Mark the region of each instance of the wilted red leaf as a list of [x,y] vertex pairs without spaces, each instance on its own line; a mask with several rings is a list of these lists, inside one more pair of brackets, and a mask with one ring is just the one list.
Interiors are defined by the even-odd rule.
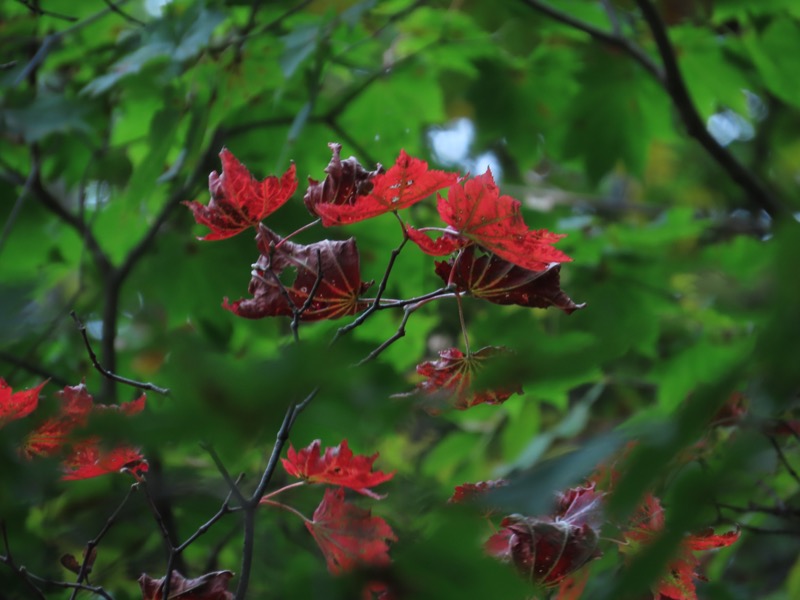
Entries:
[[[187,579],[175,570],[171,572],[170,583],[169,600],[232,600],[234,596],[227,589],[229,580],[233,577],[233,573],[227,570],[208,573],[193,579]],[[143,573],[138,581],[142,592],[142,600],[162,600],[162,587],[167,577],[156,580]]]
[[372,191],[363,195],[353,194],[352,201],[341,203],[316,203],[315,212],[322,217],[323,226],[343,225],[360,221],[389,212],[406,208],[457,182],[458,174],[428,169],[427,162],[410,156],[402,149],[398,158],[388,172],[376,175],[372,180]]
[[371,512],[344,501],[344,488],[326,488],[323,499],[315,511],[312,521],[307,521],[306,526],[323,552],[329,571],[334,574],[339,574],[353,569],[359,566],[387,566],[390,562],[388,542],[396,541],[396,536],[389,526],[382,518],[371,516]]
[[579,526],[560,520],[543,519],[513,515],[504,519],[501,523],[502,529],[486,542],[485,548],[488,553],[497,559],[513,563],[520,573],[532,583],[545,586],[556,586],[591,560],[599,555],[597,549],[598,535],[595,529],[586,524]]
[[[491,171],[487,169],[486,173],[468,180],[464,184],[451,186],[446,197],[439,196],[437,205],[440,216],[452,229],[445,236],[459,235],[510,262],[530,271],[544,271],[552,262],[570,262],[569,256],[551,246],[565,236],[544,230],[529,230],[525,224],[520,211],[520,202],[508,196],[501,196],[492,176]],[[426,253],[432,246],[425,242],[421,247]],[[452,239],[444,246],[454,246]],[[416,241],[415,236],[411,236],[412,241]],[[443,255],[437,251],[434,255]]]
[[212,232],[199,239],[210,241],[229,238],[258,223],[283,205],[292,195],[297,187],[295,166],[291,165],[281,178],[270,176],[259,182],[254,178],[243,164],[226,148],[219,152],[222,164],[222,174],[213,171],[209,177],[209,190],[212,198],[207,206],[195,201],[183,203],[192,210],[196,223],[207,226]]
[[363,600],[394,600],[396,597],[391,588],[388,584],[382,581],[370,581],[365,583],[362,589],[361,598]]
[[[308,245],[301,245],[285,240],[261,224],[257,238],[258,247],[261,254],[254,268],[253,275],[248,289],[254,298],[235,301],[231,304],[225,299],[222,307],[242,317],[254,319],[272,316],[292,316],[305,305],[319,277],[320,281],[309,305],[300,316],[300,320],[309,321],[338,318],[356,313],[366,308],[370,302],[359,301],[360,295],[373,284],[361,281],[358,250],[353,238],[343,241],[325,240]],[[289,283],[282,283],[281,274],[288,269],[295,271],[294,280]]]
[[72,452],[63,462],[65,472],[61,479],[66,480],[81,480],[121,471],[125,469],[129,471],[137,478],[148,470],[148,465],[142,454],[134,448],[126,447],[119,447],[109,450],[101,449],[98,438],[90,438],[74,445]]
[[[693,552],[713,549],[731,545],[739,538],[740,532],[736,530],[718,535],[710,528],[698,534],[687,535],[681,543],[674,559],[668,564],[664,575],[653,587],[654,598],[658,600],[697,600],[694,580],[700,577],[697,572],[700,562]],[[651,494],[647,494],[643,503],[634,514],[632,519],[633,527],[623,534],[628,544],[620,548],[623,553],[636,553],[642,545],[652,542],[664,528],[664,513],[659,500]]]
[[378,456],[378,452],[371,456],[355,455],[348,447],[347,440],[343,440],[339,446],[327,448],[322,455],[320,451],[321,440],[315,440],[308,447],[297,451],[290,445],[286,459],[281,459],[283,466],[289,475],[304,479],[311,483],[319,483],[336,485],[352,489],[362,494],[378,499],[383,497],[367,489],[391,480],[395,472],[385,473],[378,471],[372,472],[373,465]]
[[458,348],[451,348],[440,351],[440,359],[419,364],[416,368],[417,373],[428,378],[416,386],[418,390],[426,394],[445,399],[454,397],[454,408],[463,410],[482,403],[493,404],[500,404],[514,394],[523,392],[519,386],[490,390],[473,390],[473,376],[483,365],[484,361],[501,353],[508,352],[505,348],[489,346],[465,356]]
[[508,480],[504,479],[498,479],[496,480],[491,480],[474,483],[465,483],[455,487],[454,493],[448,500],[449,503],[461,503],[469,501],[473,499],[477,496],[481,495],[492,489],[508,485]]
[[590,575],[590,569],[579,569],[576,573],[562,580],[558,587],[554,600],[580,600],[583,596],[583,592],[588,582]]
[[40,391],[47,382],[46,380],[33,388],[12,393],[12,389],[3,378],[0,378],[0,427],[11,421],[23,418],[35,410],[38,404],[38,397]]
[[574,487],[558,494],[557,506],[554,517],[558,521],[563,521],[577,526],[588,525],[596,530],[600,529],[603,522],[602,505],[605,494],[597,491],[595,482],[591,482],[586,486]]
[[334,154],[325,170],[326,177],[321,183],[309,177],[309,185],[303,200],[307,208],[312,215],[323,217],[323,225],[327,226],[334,223],[327,222],[317,207],[344,206],[352,206],[358,197],[369,194],[373,188],[373,179],[383,172],[383,168],[379,163],[374,171],[367,171],[354,156],[344,160],[340,159],[341,144],[329,142],[328,146]]
[[435,266],[436,273],[447,283],[454,283],[458,291],[467,292],[473,296],[501,305],[516,305],[530,307],[546,308],[553,306],[569,314],[585,306],[585,304],[576,304],[560,289],[560,264],[552,265],[542,271],[531,271],[518,266],[493,254],[485,254],[478,256],[475,245],[464,248],[458,256],[446,262],[437,262]]

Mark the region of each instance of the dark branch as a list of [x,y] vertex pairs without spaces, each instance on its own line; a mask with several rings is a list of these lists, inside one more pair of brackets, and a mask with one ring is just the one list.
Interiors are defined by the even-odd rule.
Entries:
[[664,81],[665,87],[679,113],[690,136],[695,138],[708,153],[746,193],[750,201],[773,217],[786,216],[788,211],[763,185],[754,174],[743,165],[725,148],[718,143],[707,129],[691,98],[679,68],[675,52],[667,34],[666,28],[656,9],[649,0],[637,0],[637,4],[654,37],[664,68]]
[[73,310],[70,314],[81,333],[83,340],[91,361],[96,370],[100,372],[105,377],[111,380],[140,389],[152,391],[164,395],[169,395],[170,390],[148,382],[141,382],[117,375],[107,370],[100,364],[88,338],[88,334],[85,326]]

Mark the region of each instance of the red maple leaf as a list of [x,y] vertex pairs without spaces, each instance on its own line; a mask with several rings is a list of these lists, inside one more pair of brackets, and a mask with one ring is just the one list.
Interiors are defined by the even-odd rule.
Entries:
[[322,455],[320,451],[321,440],[314,440],[308,447],[297,451],[290,445],[286,459],[281,459],[284,468],[289,475],[303,479],[311,483],[318,483],[336,485],[352,489],[362,494],[378,499],[383,497],[367,489],[393,479],[394,472],[386,473],[379,471],[372,471],[373,465],[379,454],[375,452],[372,456],[356,455],[349,449],[347,440],[343,440],[339,446],[328,447]]
[[410,156],[402,149],[398,158],[388,172],[376,175],[371,181],[373,187],[371,192],[362,195],[354,194],[351,202],[337,203],[316,203],[315,212],[322,217],[322,226],[343,225],[368,219],[389,212],[406,208],[457,182],[458,174],[428,169],[427,162]]
[[[697,600],[696,590],[694,580],[701,576],[697,573],[700,562],[693,552],[713,549],[731,545],[739,538],[740,532],[736,530],[721,534],[715,534],[712,528],[696,534],[687,535],[681,543],[673,560],[668,563],[664,576],[653,585],[654,600]],[[649,493],[642,504],[634,514],[632,519],[634,526],[623,534],[628,545],[621,547],[621,551],[627,553],[636,553],[643,544],[648,544],[658,537],[665,525],[664,512],[659,500]]]
[[[309,185],[303,200],[309,212],[316,216],[323,216],[316,208],[354,204],[358,197],[369,194],[373,188],[373,179],[384,171],[382,165],[377,164],[375,171],[367,171],[354,156],[344,160],[340,158],[342,146],[337,143],[328,143],[333,155],[325,170],[326,178],[321,182],[308,178]],[[327,226],[324,220],[323,225]]]
[[340,574],[361,566],[370,566],[374,567],[387,566],[391,561],[389,554],[389,542],[393,542],[397,539],[393,531],[382,518],[373,516],[370,511],[344,501],[344,488],[326,488],[323,499],[315,511],[312,521],[306,521],[306,526],[323,552],[329,571],[333,574]]
[[454,408],[463,410],[482,403],[493,404],[501,404],[513,394],[522,392],[520,386],[490,390],[473,390],[473,374],[483,367],[484,361],[498,354],[507,352],[506,348],[489,346],[465,356],[458,348],[451,348],[440,351],[438,360],[424,362],[416,366],[417,373],[428,378],[417,385],[417,390],[437,398],[454,399]]
[[22,418],[26,416],[35,410],[38,404],[38,398],[40,390],[47,382],[46,380],[33,388],[12,393],[12,389],[3,378],[0,378],[0,428],[4,426],[8,422]]
[[[227,570],[207,573],[197,578],[189,579],[185,578],[178,571],[172,571],[170,581],[169,600],[232,600],[234,596],[227,589],[229,580],[233,577],[233,573]],[[156,580],[143,573],[138,581],[142,592],[142,600],[163,600],[162,589],[166,577]]]
[[[445,248],[458,246],[452,238],[459,235],[464,241],[462,245],[470,241],[514,264],[530,271],[543,271],[552,263],[569,262],[571,258],[551,245],[565,236],[544,230],[529,230],[525,224],[520,211],[520,202],[508,196],[501,196],[489,169],[485,173],[468,180],[464,184],[451,186],[446,198],[439,195],[437,207],[441,218],[450,226],[444,235],[450,238],[448,242],[424,242],[420,246],[423,250],[434,255],[440,255]],[[419,244],[419,232],[409,233],[411,239]],[[442,244],[442,248],[436,248],[437,243]],[[437,253],[429,252],[432,248]]]
[[[361,280],[358,250],[354,239],[339,241],[325,240],[308,245],[302,245],[285,240],[261,224],[257,238],[257,244],[261,254],[254,268],[252,278],[248,289],[254,298],[235,301],[230,305],[226,297],[222,307],[244,318],[256,319],[272,316],[294,316],[295,311],[301,311],[300,320],[309,321],[332,319],[354,314],[366,308],[370,303],[359,300],[360,295],[373,284]],[[295,271],[294,281],[285,285],[279,277],[287,268]],[[313,291],[313,298],[308,302]]]
[[500,560],[513,563],[520,573],[532,583],[548,587],[558,585],[590,561],[600,555],[597,549],[598,535],[595,529],[588,524],[576,525],[559,519],[525,517],[520,515],[513,515],[503,519],[500,531],[489,538],[484,546],[488,554]]
[[470,501],[494,488],[506,486],[509,482],[505,479],[499,479],[495,480],[491,480],[474,483],[466,483],[456,486],[453,494],[448,500],[449,503],[461,503]]
[[569,314],[584,307],[586,304],[576,304],[560,289],[560,264],[551,265],[543,271],[531,271],[518,266],[493,254],[478,255],[477,248],[473,245],[467,247],[458,255],[447,262],[436,262],[435,272],[447,283],[454,283],[457,290],[496,304],[544,308],[554,306]]
[[77,440],[72,439],[74,430],[87,426],[91,413],[116,411],[129,416],[142,411],[145,405],[145,395],[140,396],[137,400],[119,405],[95,404],[84,383],[74,386],[67,386],[56,394],[62,400],[59,415],[48,419],[28,435],[23,443],[22,454],[30,459],[36,456],[47,457],[63,455],[64,480],[77,480],[119,471],[126,467],[135,477],[147,470],[147,464],[142,455],[136,450],[125,446],[112,448],[108,450],[101,449],[99,438],[93,437]]
[[222,175],[214,171],[209,176],[209,189],[211,196],[209,204],[205,205],[195,201],[183,203],[192,210],[196,222],[211,229],[211,233],[199,239],[208,241],[225,239],[233,236],[258,223],[279,208],[290,198],[297,188],[296,170],[293,163],[281,178],[270,176],[259,182],[254,178],[243,164],[228,150],[224,148],[220,153],[222,168]]

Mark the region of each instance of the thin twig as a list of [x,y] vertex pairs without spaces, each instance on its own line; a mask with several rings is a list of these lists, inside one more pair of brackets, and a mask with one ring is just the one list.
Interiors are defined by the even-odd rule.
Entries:
[[800,484],[800,476],[791,465],[777,441],[772,435],[766,435],[778,455],[778,457],[792,477],[796,481]]
[[405,336],[405,328],[408,320],[412,312],[416,311],[416,305],[405,307],[403,316],[399,325],[395,333],[358,363],[357,366],[361,366],[366,363],[371,361],[378,357],[381,353],[399,339]]
[[0,253],[9,236],[25,202],[30,192],[34,182],[39,176],[39,165],[38,156],[33,152],[33,157],[30,171],[21,191],[14,204],[0,236]]
[[241,479],[234,480],[231,476],[218,454],[212,445],[206,442],[201,442],[200,447],[208,453],[220,473],[228,486],[231,493],[233,494],[240,506],[244,507],[249,503],[242,493],[237,482]]
[[33,57],[15,79],[12,83],[12,87],[16,86],[27,78],[46,58],[50,51],[54,48],[67,36],[91,24],[114,11],[117,8],[128,2],[130,0],[120,0],[114,4],[108,3],[109,7],[97,13],[75,23],[71,26],[59,32],[48,35],[44,38],[41,45]]
[[46,600],[44,593],[35,585],[31,579],[31,575],[24,566],[16,564],[13,558],[8,538],[6,524],[4,520],[0,520],[0,529],[6,554],[0,556],[0,561],[7,565],[20,577],[36,596],[42,600]]
[[83,340],[91,361],[96,370],[106,377],[114,381],[140,389],[149,390],[164,395],[169,395],[171,390],[161,387],[149,382],[141,382],[118,375],[107,370],[100,364],[88,338],[88,333],[86,328],[82,321],[78,318],[75,312],[71,310],[70,315],[72,317],[81,333]]
[[284,446],[288,440],[291,429],[298,416],[318,394],[320,388],[315,388],[300,403],[293,403],[288,407],[281,425],[276,436],[276,441],[260,481],[244,509],[244,538],[239,582],[235,595],[235,600],[244,600],[248,589],[254,551],[255,525],[255,518],[260,502],[264,495],[277,465]]
[[17,0],[17,2],[23,5],[36,15],[44,16],[48,16],[70,22],[75,22],[79,20],[79,18],[52,11],[46,10],[34,5],[30,2],[26,0]]
[[299,342],[299,321],[303,314],[310,308],[317,293],[320,285],[323,279],[323,275],[321,255],[321,252],[318,248],[316,253],[317,261],[317,272],[315,281],[304,304],[298,309],[292,305],[293,317],[290,326],[295,342]]
[[373,313],[379,308],[381,299],[387,286],[389,277],[391,273],[397,258],[409,240],[404,228],[404,238],[397,248],[393,249],[383,276],[380,283],[375,297],[371,305],[353,321],[347,325],[338,329],[331,342],[331,346],[343,335],[360,326]]
[[105,4],[114,12],[118,14],[126,20],[131,22],[137,25],[142,26],[147,25],[144,22],[121,10],[117,5],[112,3],[111,0],[104,0]]
[[[96,536],[86,544],[84,551],[84,557],[77,575],[76,584],[82,584],[83,580],[87,577],[90,569],[91,556],[93,551],[97,546],[113,525],[122,510],[132,495],[138,484],[132,484],[122,501],[108,518],[104,526]],[[80,589],[74,588],[69,600],[75,600]]]

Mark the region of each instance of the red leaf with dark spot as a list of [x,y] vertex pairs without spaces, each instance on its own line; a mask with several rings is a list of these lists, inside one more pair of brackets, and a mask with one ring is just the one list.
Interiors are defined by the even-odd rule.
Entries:
[[318,208],[322,209],[333,206],[352,206],[359,197],[369,194],[373,188],[373,179],[383,172],[383,168],[379,163],[374,171],[367,171],[354,156],[344,160],[340,159],[341,144],[329,142],[328,146],[334,154],[325,170],[326,177],[321,183],[309,177],[309,185],[303,200],[307,208],[312,215],[323,217],[323,225],[327,226],[335,223],[326,220],[323,214]]
[[370,456],[356,455],[348,448],[347,440],[343,440],[339,446],[327,448],[322,455],[320,451],[321,440],[315,440],[308,447],[297,451],[290,445],[286,459],[281,459],[283,466],[289,475],[304,479],[310,483],[319,483],[336,485],[346,487],[368,496],[378,499],[382,497],[368,489],[392,479],[394,472],[388,473],[372,470],[379,453]]
[[417,373],[428,378],[416,386],[418,390],[435,398],[454,399],[454,408],[461,410],[483,403],[492,404],[501,404],[513,394],[523,392],[519,386],[490,390],[473,390],[473,377],[476,371],[482,368],[486,360],[499,354],[509,352],[503,347],[486,347],[469,355],[465,355],[458,348],[451,348],[440,351],[440,359],[419,364],[416,368]]
[[428,169],[427,162],[410,156],[402,149],[398,158],[393,166],[385,173],[376,175],[371,181],[373,187],[370,193],[363,195],[354,194],[351,202],[337,203],[316,203],[315,212],[322,217],[323,226],[343,225],[368,219],[389,212],[406,208],[457,182],[458,174]]
[[0,378],[0,427],[11,421],[23,418],[35,410],[38,404],[39,393],[42,388],[48,381],[45,381],[33,388],[12,393],[12,389],[3,378]]
[[[343,241],[325,240],[308,245],[303,245],[284,240],[265,226],[260,225],[257,242],[261,254],[255,266],[248,290],[254,298],[235,301],[230,305],[226,297],[222,307],[240,316],[253,319],[275,316],[292,316],[304,307],[314,290],[312,301],[298,317],[303,321],[312,321],[338,318],[364,310],[370,303],[358,299],[373,283],[361,281],[358,250],[353,238]],[[294,272],[294,279],[288,283],[282,283],[281,274],[288,269]],[[318,278],[320,282],[314,291]]]
[[525,517],[518,515],[511,515],[501,522],[502,529],[487,541],[485,547],[489,554],[503,561],[512,562],[521,574],[533,583],[545,586],[554,586],[559,584],[585,564],[599,555],[597,549],[598,535],[595,529],[586,524],[579,526],[563,521]]
[[344,501],[344,488],[326,488],[323,499],[315,511],[312,521],[307,521],[306,526],[323,552],[329,571],[334,574],[346,572],[360,566],[386,567],[390,562],[389,543],[397,540],[393,531],[382,518],[373,516],[371,512]]
[[435,268],[437,274],[447,283],[454,283],[458,291],[467,292],[473,296],[501,305],[516,305],[530,307],[547,308],[551,306],[558,308],[569,314],[584,307],[586,304],[576,304],[560,289],[560,264],[552,265],[542,271],[531,271],[518,266],[493,254],[478,255],[475,246],[468,246],[456,257],[447,262],[437,262]]
[[255,180],[245,166],[226,148],[219,152],[222,164],[222,174],[213,171],[209,177],[209,190],[212,198],[207,206],[195,201],[183,203],[192,210],[196,223],[207,226],[212,232],[199,239],[210,241],[229,238],[258,223],[283,205],[290,198],[297,188],[297,183],[295,166],[291,165],[281,178],[270,176],[261,181]]
[[[530,271],[544,271],[552,262],[570,262],[569,256],[551,246],[565,236],[544,230],[529,230],[522,219],[520,202],[508,196],[501,196],[492,176],[491,171],[487,169],[486,173],[468,180],[462,185],[451,185],[447,197],[438,196],[438,210],[441,218],[461,237],[478,245],[512,263]],[[422,250],[427,251],[424,244]]]
[[[227,590],[228,584],[233,575],[231,571],[220,571],[208,573],[193,579],[187,579],[176,571],[172,571],[170,581],[169,600],[232,600],[234,596]],[[156,580],[144,574],[138,579],[142,593],[142,600],[164,600],[162,596],[162,587],[167,577]]]
[[474,483],[465,483],[455,487],[454,493],[448,500],[449,503],[461,503],[470,501],[494,488],[506,486],[509,482],[505,479],[499,479],[495,480],[491,480]]

